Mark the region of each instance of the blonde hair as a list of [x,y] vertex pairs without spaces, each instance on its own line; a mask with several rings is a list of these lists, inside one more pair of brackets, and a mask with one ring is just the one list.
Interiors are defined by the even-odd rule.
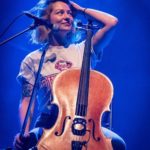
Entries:
[[[70,4],[69,0],[40,0],[35,7],[30,10],[36,14],[36,16],[40,17],[49,21],[49,16],[52,10],[52,4],[58,1],[61,1],[65,3],[69,6],[72,11],[73,15],[74,18],[75,16],[75,11],[71,4]],[[41,25],[36,28],[36,29],[31,32],[31,39],[32,43],[39,44],[45,44],[49,42],[49,37],[50,39],[49,32],[50,34],[50,29],[47,28],[43,25]],[[71,40],[70,42],[76,38],[72,37],[74,34],[74,30],[72,30],[72,31],[68,37],[70,37],[67,39]]]

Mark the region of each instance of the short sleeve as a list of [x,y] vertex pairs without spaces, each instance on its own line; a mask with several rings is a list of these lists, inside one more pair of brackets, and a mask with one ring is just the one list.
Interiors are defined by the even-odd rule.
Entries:
[[101,48],[97,54],[92,46],[91,53],[91,67],[94,68],[96,67],[97,63],[100,63],[102,59],[103,53],[103,48],[102,50]]
[[[94,69],[97,63],[99,63],[101,60],[101,54],[103,53],[99,52],[99,54],[96,54],[92,46],[91,48],[91,68]],[[82,41],[79,45],[82,55],[83,58],[84,49],[85,47],[85,41],[86,40]]]
[[25,82],[29,83],[33,85],[35,81],[35,73],[34,69],[35,71],[33,64],[34,64],[32,59],[28,56],[22,61],[22,63],[21,64],[19,73],[17,77],[17,81],[21,84],[25,83]]

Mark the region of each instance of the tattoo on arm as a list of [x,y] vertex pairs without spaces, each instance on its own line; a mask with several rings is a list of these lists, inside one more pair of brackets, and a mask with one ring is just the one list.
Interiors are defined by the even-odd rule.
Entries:
[[26,97],[30,97],[32,93],[33,86],[31,85],[32,84],[27,83],[23,84],[22,89],[22,98]]

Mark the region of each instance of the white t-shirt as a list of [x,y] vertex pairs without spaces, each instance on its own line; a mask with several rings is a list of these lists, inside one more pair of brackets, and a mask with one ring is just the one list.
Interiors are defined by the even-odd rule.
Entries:
[[[51,86],[53,81],[57,74],[64,70],[71,68],[81,68],[82,61],[85,43],[84,40],[83,42],[76,44],[72,44],[68,47],[66,48],[62,46],[49,46],[48,51],[47,49],[44,61],[40,75],[40,80],[38,92],[38,96],[39,110],[43,112],[47,112],[45,108],[47,108],[45,106],[51,102]],[[35,78],[37,73],[40,60],[42,52],[41,50],[37,50],[24,57],[26,58],[22,61],[19,74],[17,78],[19,82],[23,84],[25,82],[29,83],[34,86]],[[96,56],[92,54],[92,59],[97,57],[95,57]],[[95,58],[95,61],[92,61],[93,63],[97,60]]]

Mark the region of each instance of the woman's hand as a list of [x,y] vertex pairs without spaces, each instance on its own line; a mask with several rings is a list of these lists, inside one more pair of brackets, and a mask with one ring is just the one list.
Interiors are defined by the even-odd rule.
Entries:
[[70,1],[71,4],[74,9],[78,11],[82,11],[83,12],[85,8],[80,6],[81,5],[79,5],[72,1]]
[[21,137],[20,133],[19,133],[15,136],[13,144],[15,150],[27,150],[32,147],[34,147],[37,143],[36,135],[33,133],[28,133],[22,136]]
[[28,149],[28,145],[27,147],[28,143],[28,142],[30,138],[30,134],[26,134],[23,136],[22,136],[18,133],[15,137],[13,144],[13,145],[15,149],[16,150],[24,150]]

